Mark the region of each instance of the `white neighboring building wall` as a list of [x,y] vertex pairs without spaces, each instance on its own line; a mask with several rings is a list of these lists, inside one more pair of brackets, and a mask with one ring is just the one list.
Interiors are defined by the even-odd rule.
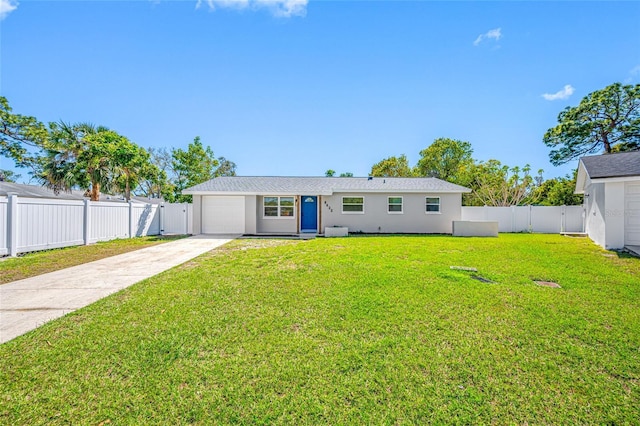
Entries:
[[637,245],[636,240],[627,241],[632,232],[626,230],[629,225],[634,226],[637,214],[635,209],[628,209],[629,188],[635,188],[640,185],[640,181],[617,181],[615,182],[588,182],[584,190],[585,198],[584,204],[586,213],[585,224],[585,231],[595,243],[606,249],[622,249],[626,244]]
[[640,151],[584,157],[579,161],[575,193],[584,194],[585,222],[585,231],[595,243],[606,249],[621,249],[628,245],[640,245]]

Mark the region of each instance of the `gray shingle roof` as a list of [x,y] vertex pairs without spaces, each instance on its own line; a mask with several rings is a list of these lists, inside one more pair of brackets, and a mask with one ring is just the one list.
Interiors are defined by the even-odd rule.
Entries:
[[583,157],[581,160],[588,174],[591,179],[602,178],[622,177],[635,176],[640,176],[640,151],[628,152]]
[[241,193],[261,195],[280,194],[316,195],[328,195],[338,192],[418,192],[441,193],[457,193],[470,192],[470,189],[435,178],[399,178],[335,177],[219,177],[184,190],[183,194],[230,193]]
[[7,182],[0,182],[0,196],[5,196],[9,193],[15,194],[19,197],[34,198],[45,198],[69,200],[81,200],[85,199],[82,191],[72,191],[71,193],[61,192],[57,195],[51,190],[42,186],[30,185]]
[[[90,198],[85,195],[85,191],[81,190],[73,190],[70,192],[61,191],[57,196],[54,191],[42,186],[22,184],[9,182],[0,181],[0,196],[6,196],[9,194],[15,194],[19,197],[30,198],[41,198],[65,200],[83,200]],[[125,202],[124,197],[118,196],[113,196],[106,194],[100,194],[100,201],[119,202]],[[147,200],[141,197],[131,197],[133,202],[148,203],[152,204],[158,202]]]

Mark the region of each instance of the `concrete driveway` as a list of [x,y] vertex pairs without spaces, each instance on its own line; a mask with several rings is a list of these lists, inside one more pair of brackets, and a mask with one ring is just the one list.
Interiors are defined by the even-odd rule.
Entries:
[[217,236],[199,235],[192,237],[173,241],[57,271],[5,284],[0,286],[0,343],[4,343],[14,338],[38,327],[49,321],[85,306],[140,281],[181,264],[218,247],[232,240],[238,236]]

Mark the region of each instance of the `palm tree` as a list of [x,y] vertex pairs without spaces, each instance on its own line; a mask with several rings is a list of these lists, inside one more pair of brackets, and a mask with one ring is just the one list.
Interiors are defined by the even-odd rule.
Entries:
[[116,133],[103,126],[96,126],[90,123],[82,123],[70,124],[62,121],[51,125],[49,146],[45,150],[45,154],[41,161],[36,177],[47,187],[58,193],[62,191],[70,192],[75,186],[89,191],[91,200],[98,201],[100,197],[100,190],[109,187],[111,170],[108,144],[115,137],[120,137]]

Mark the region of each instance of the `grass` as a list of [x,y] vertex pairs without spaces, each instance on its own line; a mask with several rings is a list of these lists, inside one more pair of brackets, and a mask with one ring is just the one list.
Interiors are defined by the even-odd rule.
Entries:
[[35,252],[27,253],[14,258],[6,258],[0,259],[0,285],[10,282],[70,267],[143,248],[184,237],[185,236],[150,236],[127,239],[118,239],[85,246],[79,246]]
[[[302,241],[239,240],[0,346],[0,422],[6,424],[135,424],[139,423],[204,424],[637,424],[640,414],[640,260],[603,251],[589,241],[550,235],[501,234],[498,239],[458,238],[438,236],[364,237]],[[474,267],[494,285],[476,281],[467,271],[453,270],[449,266]],[[562,289],[536,286],[531,280],[556,281]]]

